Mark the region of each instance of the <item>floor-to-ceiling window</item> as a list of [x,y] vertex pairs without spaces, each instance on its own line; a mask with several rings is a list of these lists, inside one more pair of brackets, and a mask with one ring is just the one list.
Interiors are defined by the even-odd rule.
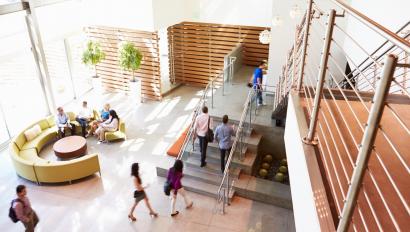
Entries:
[[81,55],[85,38],[82,31],[83,27],[82,16],[78,13],[82,2],[72,1],[67,1],[59,3],[36,8],[36,11],[39,27],[43,41],[43,45],[56,104],[61,106],[81,95],[92,88],[91,83],[91,76],[86,68],[81,62]]
[[[24,127],[47,114],[47,107],[31,49],[30,40],[25,21],[25,11],[0,16],[0,103],[2,110],[0,113],[0,124],[1,136],[0,143],[14,135]],[[5,123],[7,124],[8,130],[5,130]]]

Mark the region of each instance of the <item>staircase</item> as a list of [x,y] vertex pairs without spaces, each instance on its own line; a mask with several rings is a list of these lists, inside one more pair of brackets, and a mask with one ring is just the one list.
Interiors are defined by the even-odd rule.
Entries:
[[[207,165],[201,169],[200,164],[200,152],[198,139],[192,146],[192,140],[186,150],[183,156],[184,165],[184,177],[182,182],[185,189],[193,192],[212,197],[217,198],[217,192],[222,180],[223,174],[220,169],[220,154],[217,142],[208,144],[207,155],[206,161]],[[243,154],[245,154],[242,161],[238,158],[240,154],[236,153],[232,163],[230,175],[235,181],[242,175],[251,175],[255,161],[257,156],[257,152],[262,136],[255,131],[251,129],[249,135],[244,138]],[[166,178],[168,169],[161,167],[157,167],[157,176]],[[222,123],[222,118],[212,116],[214,128]],[[232,199],[236,193],[234,188],[230,193],[229,198]],[[229,124],[234,124],[237,129],[238,121],[230,120]]]

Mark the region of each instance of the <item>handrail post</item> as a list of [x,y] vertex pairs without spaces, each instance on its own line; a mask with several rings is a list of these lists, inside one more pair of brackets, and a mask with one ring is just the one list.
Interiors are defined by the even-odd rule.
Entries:
[[211,81],[211,108],[214,108],[213,101],[214,103],[213,89],[214,89],[213,86],[214,88],[213,83],[213,78]]
[[380,82],[375,92],[373,99],[373,103],[370,110],[365,130],[360,145],[356,163],[352,176],[351,183],[349,187],[344,206],[341,214],[341,218],[337,230],[339,232],[343,232],[348,231],[349,226],[356,204],[357,199],[370,156],[373,149],[374,143],[384,109],[385,103],[391,84],[397,62],[397,56],[390,54],[386,58]]
[[312,10],[313,0],[309,0],[308,3],[307,13],[306,18],[304,34],[303,42],[302,55],[301,65],[299,73],[297,88],[296,90],[299,91],[301,90],[302,85],[306,59],[307,52],[308,38],[309,40],[310,25],[312,13]]
[[322,51],[322,55],[320,65],[320,70],[318,75],[318,79],[316,89],[312,113],[310,117],[310,121],[309,128],[307,136],[302,140],[308,144],[314,144],[313,139],[317,124],[318,117],[321,99],[322,92],[325,80],[327,68],[329,54],[333,31],[336,13],[335,9],[331,9],[329,15],[326,32],[325,39]]
[[223,192],[223,199],[222,214],[226,213],[225,212],[225,208],[226,200],[226,196],[225,198],[226,192],[225,193],[226,189],[224,187]]
[[[222,73],[222,81],[223,79],[222,86],[222,96],[226,95],[224,94],[225,88],[225,69]],[[229,73],[228,71],[227,79],[229,80]]]
[[[251,114],[252,116],[252,100],[248,103],[250,108],[249,111],[249,131],[251,128],[251,124],[252,118]],[[253,98],[253,94],[251,92],[251,100]]]
[[227,205],[230,205],[229,197],[230,193],[229,178],[229,171],[230,171],[228,167],[227,175],[227,179],[226,177],[227,183],[227,192],[226,199]]

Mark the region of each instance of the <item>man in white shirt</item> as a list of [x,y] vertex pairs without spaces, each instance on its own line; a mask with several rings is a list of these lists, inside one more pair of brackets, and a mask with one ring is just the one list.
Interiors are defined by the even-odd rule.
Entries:
[[89,108],[87,106],[87,101],[83,101],[82,107],[81,108],[76,118],[76,121],[81,125],[82,131],[82,136],[85,137],[86,137],[86,130],[88,123],[93,117],[93,111]]
[[202,108],[202,114],[198,115],[195,121],[194,127],[195,131],[195,133],[199,139],[201,156],[201,164],[200,166],[202,167],[206,166],[206,153],[208,142],[208,141],[206,137],[208,130],[208,128],[212,128],[213,122],[208,113],[208,109],[205,105]]

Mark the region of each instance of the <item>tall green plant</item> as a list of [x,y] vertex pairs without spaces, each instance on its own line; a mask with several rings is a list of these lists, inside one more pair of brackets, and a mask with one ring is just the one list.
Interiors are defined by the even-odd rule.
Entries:
[[135,82],[135,77],[134,75],[135,71],[139,69],[140,67],[143,56],[139,49],[135,47],[134,43],[129,42],[125,42],[120,45],[119,52],[120,66],[124,69],[132,72],[132,79],[131,81]]
[[98,42],[90,41],[87,42],[87,43],[85,51],[83,53],[82,57],[82,61],[85,65],[89,65],[93,67],[95,72],[95,77],[97,77],[96,66],[99,63],[104,59],[105,59],[105,53],[101,50],[100,45]]

